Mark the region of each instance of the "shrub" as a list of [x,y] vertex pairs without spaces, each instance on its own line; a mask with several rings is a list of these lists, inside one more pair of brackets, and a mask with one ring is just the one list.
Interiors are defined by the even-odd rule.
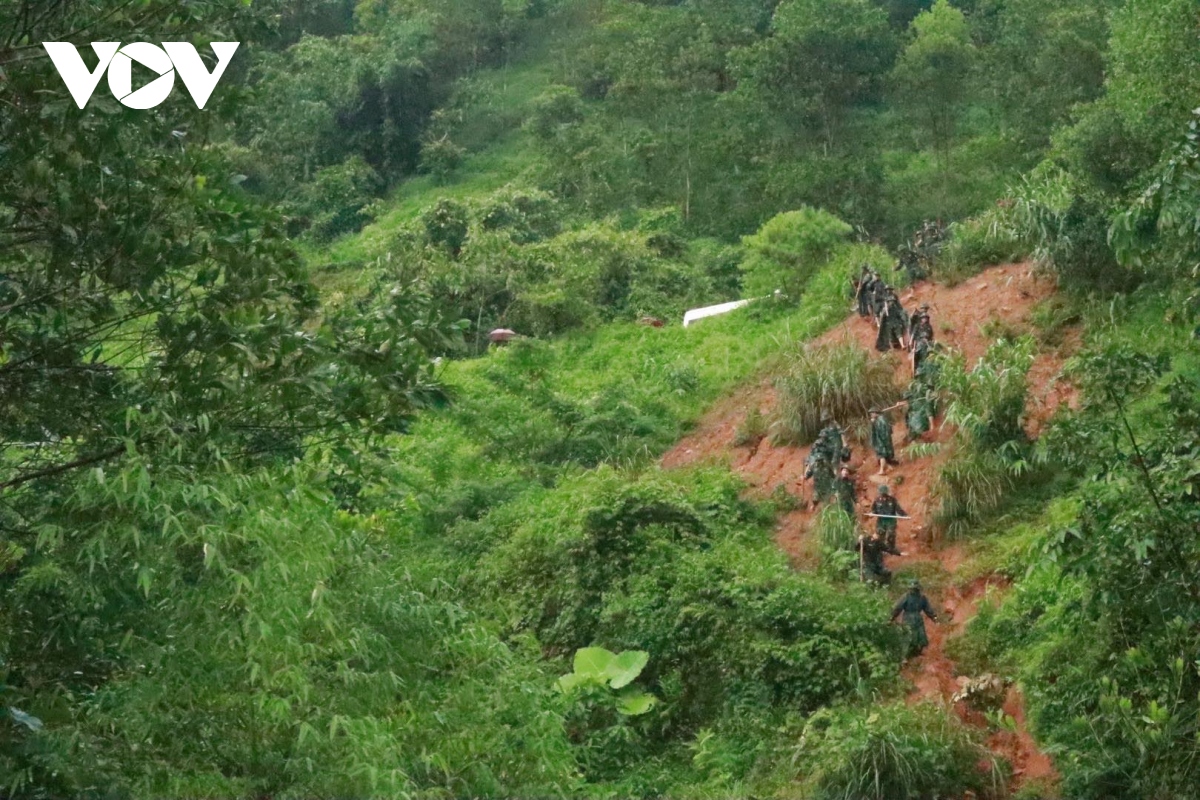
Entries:
[[467,240],[468,228],[468,217],[466,207],[450,198],[442,198],[433,206],[422,213],[422,222],[429,240],[433,245],[443,247],[457,258]]
[[1000,764],[971,731],[945,710],[929,705],[909,706],[901,703],[881,708],[826,710],[810,717],[798,754],[808,773],[809,796],[813,800],[896,800],[900,798],[925,799],[961,796],[970,791],[984,797],[1002,797],[1006,780]]
[[777,444],[805,445],[814,441],[822,426],[822,419],[827,415],[844,427],[866,417],[871,406],[893,404],[900,394],[894,380],[894,369],[890,360],[874,358],[866,351],[851,344],[817,347],[800,346],[787,373],[774,383],[778,394],[777,406],[771,428],[773,442]]
[[371,219],[367,208],[382,189],[383,181],[373,168],[358,156],[351,156],[341,163],[320,169],[309,184],[305,185],[301,197],[300,208],[311,218],[313,235],[320,240],[329,240],[341,234],[358,230]]
[[739,484],[723,472],[649,473],[636,478],[605,468],[567,480],[557,489],[536,493],[482,522],[506,530],[492,538],[508,539],[487,558],[490,580],[480,590],[505,601],[513,627],[534,633],[547,652],[564,655],[581,646],[600,644],[611,649],[643,649],[651,654],[644,685],[662,699],[660,739],[685,735],[743,710],[754,715],[779,705],[807,712],[866,683],[875,686],[894,677],[899,630],[886,624],[886,598],[864,587],[834,586],[792,571],[770,541],[768,517],[738,498]]
[[779,289],[794,300],[799,298],[811,278],[830,258],[838,245],[844,242],[852,231],[851,226],[825,211],[804,206],[799,210],[778,214],[763,225],[756,234],[742,238],[748,255],[743,263],[745,295],[754,297],[765,296]]

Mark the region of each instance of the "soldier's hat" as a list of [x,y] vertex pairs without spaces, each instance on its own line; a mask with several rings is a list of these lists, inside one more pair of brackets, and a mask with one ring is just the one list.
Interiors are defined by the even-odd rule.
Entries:
[[921,585],[918,579],[914,578],[908,582],[909,590],[921,590]]
[[884,484],[881,484],[878,489],[878,493],[881,495],[887,495],[890,491],[888,485]]
[[931,306],[927,303],[923,303],[919,306],[919,310],[924,310],[922,311],[929,310]]

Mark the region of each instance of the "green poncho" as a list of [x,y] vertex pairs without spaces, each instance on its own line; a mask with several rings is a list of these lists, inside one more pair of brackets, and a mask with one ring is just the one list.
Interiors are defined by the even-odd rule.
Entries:
[[927,597],[918,589],[911,589],[896,603],[891,616],[893,620],[902,615],[903,621],[910,631],[910,656],[918,655],[927,647],[929,643],[924,623],[924,615],[935,621],[937,617]]
[[881,414],[871,423],[870,438],[870,445],[878,457],[894,462],[895,456],[892,435],[892,426],[885,415]]

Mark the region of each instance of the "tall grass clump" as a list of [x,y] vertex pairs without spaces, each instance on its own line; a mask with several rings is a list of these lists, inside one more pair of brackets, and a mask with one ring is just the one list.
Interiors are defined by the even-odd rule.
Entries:
[[969,791],[981,798],[1003,797],[1005,789],[1005,769],[979,740],[977,735],[945,711],[928,704],[909,707],[902,702],[882,708],[829,710],[811,716],[798,752],[799,760],[806,768],[808,792],[804,795],[812,800],[896,800],[900,798],[960,797]]
[[790,369],[775,382],[778,398],[770,430],[773,444],[805,445],[814,441],[822,426],[822,420],[827,415],[844,427],[865,420],[870,407],[895,403],[900,393],[894,379],[894,369],[890,360],[873,358],[868,352],[851,343],[817,347],[800,346],[793,357]]
[[973,218],[950,225],[948,239],[938,255],[934,270],[939,280],[951,286],[955,285],[972,276],[988,266],[1022,260],[1030,257],[1033,248],[1022,235],[1013,207],[1013,201],[1002,201],[994,207]]
[[933,517],[934,528],[949,538],[960,538],[985,517],[999,508],[1024,476],[1031,470],[1029,445],[1022,424],[1027,392],[1026,376],[1034,357],[1034,341],[1029,337],[995,342],[974,368],[968,371],[962,356],[952,355],[943,360],[941,385],[949,400],[944,422],[956,427],[952,455],[939,471],[930,492],[937,503]]
[[816,522],[816,533],[823,552],[844,551],[856,549],[858,531],[854,518],[846,514],[843,509],[836,505],[828,505],[819,512]]

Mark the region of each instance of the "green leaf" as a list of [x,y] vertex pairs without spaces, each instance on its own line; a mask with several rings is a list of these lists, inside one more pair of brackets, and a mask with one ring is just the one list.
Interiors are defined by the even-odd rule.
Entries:
[[588,683],[594,682],[594,677],[587,675],[582,675],[578,673],[569,673],[561,676],[556,683],[556,688],[563,693],[569,693],[581,685]]
[[617,697],[617,709],[620,714],[627,716],[637,716],[647,712],[656,704],[657,699],[648,693],[638,690],[627,690],[620,693]]
[[573,665],[576,674],[592,676],[603,679],[609,677],[611,665],[616,657],[612,652],[600,647],[588,647],[579,649],[575,655]]
[[635,650],[622,652],[615,658],[609,668],[608,673],[610,677],[610,686],[614,689],[621,689],[638,677],[648,662],[649,655],[646,651]]

